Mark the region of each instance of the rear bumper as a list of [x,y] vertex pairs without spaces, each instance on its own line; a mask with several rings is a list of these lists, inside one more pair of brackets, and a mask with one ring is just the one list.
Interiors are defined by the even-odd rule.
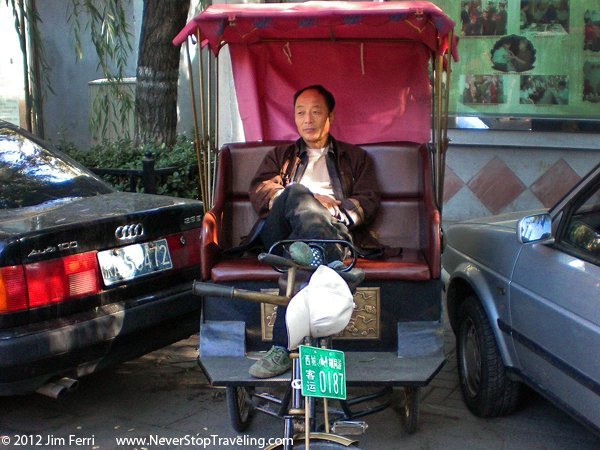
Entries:
[[191,283],[186,283],[152,295],[125,302],[115,303],[99,307],[94,310],[64,318],[0,331],[0,395],[12,395],[31,392],[55,377],[62,376],[78,377],[89,374],[105,367],[134,358],[182,339],[198,331],[200,304],[199,299],[191,295]]

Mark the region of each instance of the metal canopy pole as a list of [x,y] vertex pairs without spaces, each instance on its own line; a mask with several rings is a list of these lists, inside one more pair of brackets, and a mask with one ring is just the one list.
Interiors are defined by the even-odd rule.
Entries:
[[214,77],[213,77],[215,85],[214,90],[214,105],[213,109],[214,115],[213,124],[214,122],[213,138],[212,143],[213,141],[214,160],[212,166],[213,176],[212,174],[211,193],[211,202],[214,197],[214,190],[216,179],[217,160],[217,156],[219,149],[219,94],[220,96],[219,87],[219,53],[216,54],[214,62]]
[[450,85],[452,70],[451,63],[452,65],[452,55],[453,29],[448,36],[448,48],[445,57],[445,64],[446,68],[445,75],[444,105],[443,114],[443,134],[441,142],[440,168],[440,172],[439,176],[440,180],[439,207],[440,213],[442,212],[443,204],[444,183],[445,177],[446,153],[449,143],[447,134],[448,126],[449,105],[450,91]]
[[207,183],[207,197],[211,199],[211,185],[212,173],[210,164],[212,153],[211,131],[212,123],[212,116],[211,112],[212,108],[211,83],[211,66],[212,58],[211,60],[210,49],[206,54],[206,127],[206,148],[207,162],[206,166],[207,172],[206,171]]
[[[437,107],[435,99],[436,99],[436,76],[437,78],[435,60],[436,55],[434,51],[432,51],[430,60],[431,68],[431,96],[430,100],[431,108],[430,124],[431,134],[431,142],[428,146],[430,163],[432,168],[431,175],[431,181],[434,189],[436,185],[436,177],[435,168],[436,160],[435,155],[437,146],[436,125],[436,114]],[[434,194],[434,199],[437,203],[437,199]]]
[[443,65],[443,55],[436,55],[434,76],[435,84],[434,94],[435,98],[435,128],[434,133],[436,137],[435,144],[435,161],[433,169],[435,174],[435,190],[437,206],[441,211],[441,203],[440,192],[444,189],[440,185],[441,182],[439,165],[441,160],[440,155],[442,147],[442,104],[442,87]]
[[449,36],[448,34],[449,44],[448,49],[446,53],[446,73],[445,94],[444,98],[445,102],[444,107],[444,131],[443,140],[447,143],[448,116],[449,111],[450,83],[451,76],[452,70],[451,66],[452,62],[452,51],[453,31],[450,31]]
[[200,198],[203,202],[203,207],[206,212],[208,206],[206,205],[203,190],[203,183],[200,145],[198,117],[194,84],[194,80],[191,57],[189,47],[191,43],[191,37],[185,43],[188,68],[189,86],[190,91],[193,121],[194,131],[194,147],[196,155],[199,178],[199,190]]
[[201,140],[202,160],[202,193],[206,211],[212,208],[212,200],[210,196],[208,178],[209,171],[208,136],[206,111],[205,96],[205,80],[203,58],[203,50],[201,46],[201,39],[200,32],[198,29],[196,34],[197,44],[197,53],[199,78],[199,99],[202,135]]

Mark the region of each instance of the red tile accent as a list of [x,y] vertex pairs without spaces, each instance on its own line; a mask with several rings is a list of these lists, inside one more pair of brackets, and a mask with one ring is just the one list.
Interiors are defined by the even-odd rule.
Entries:
[[491,161],[486,164],[467,184],[476,197],[494,214],[498,214],[508,205],[518,197],[526,188],[524,184],[504,162],[498,157],[494,157]]
[[444,188],[444,203],[447,203],[452,197],[458,193],[458,192],[465,184],[447,164],[445,169]]
[[581,178],[564,159],[560,159],[553,165],[531,185],[531,191],[545,207],[549,208],[558,202]]

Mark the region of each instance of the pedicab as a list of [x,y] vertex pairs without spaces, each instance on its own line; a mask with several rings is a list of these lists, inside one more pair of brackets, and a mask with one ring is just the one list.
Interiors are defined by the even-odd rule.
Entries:
[[[203,297],[198,362],[213,386],[225,387],[231,424],[238,432],[248,427],[256,410],[284,419],[285,437],[303,428],[314,445],[350,445],[350,441],[330,439],[328,434],[310,434],[322,430],[350,435],[365,430],[366,423],[358,419],[392,405],[401,409],[401,422],[409,433],[417,431],[419,412],[419,390],[433,379],[445,362],[443,344],[441,263],[442,233],[441,227],[449,84],[452,60],[457,58],[452,21],[433,3],[408,2],[325,2],[212,5],[191,20],[172,41],[177,45],[184,44],[188,62],[204,213],[202,220],[201,280],[193,289]],[[384,245],[403,249],[399,255],[376,259],[355,258],[351,263],[364,274],[364,280],[354,293],[354,309],[348,325],[328,342],[345,356],[345,385],[360,392],[356,397],[326,402],[325,408],[315,406],[317,400],[295,408],[299,381],[288,373],[274,378],[255,379],[247,371],[257,357],[271,346],[273,321],[278,305],[284,305],[296,291],[288,288],[284,295],[278,295],[279,272],[295,265],[292,261],[266,264],[255,257],[229,257],[227,250],[238,245],[258,218],[248,199],[249,183],[265,154],[275,146],[293,142],[298,138],[293,119],[293,93],[311,84],[325,85],[336,97],[335,120],[330,131],[337,139],[362,146],[373,160],[381,191],[381,206],[369,229]],[[220,115],[223,65],[229,62],[244,135],[244,142],[218,143]],[[324,423],[319,423],[314,414],[324,408]],[[301,417],[309,416],[305,425],[299,425]],[[200,76],[196,84],[194,69]]]

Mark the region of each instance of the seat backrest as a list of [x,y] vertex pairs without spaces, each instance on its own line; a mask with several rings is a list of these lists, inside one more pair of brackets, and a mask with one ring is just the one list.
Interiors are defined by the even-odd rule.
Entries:
[[[381,242],[394,247],[413,248],[421,248],[422,230],[421,208],[424,190],[423,178],[424,148],[418,144],[402,142],[396,143],[369,144],[361,146],[372,157],[379,182],[382,200],[377,217],[370,227],[376,234]],[[254,142],[256,143],[228,144],[220,150],[216,204],[222,203],[223,212],[223,225],[220,235],[221,246],[225,248],[238,245],[258,218],[250,202],[248,195],[249,184],[265,154],[275,146],[288,144],[290,142]]]
[[219,152],[219,167],[217,183],[217,195],[216,204],[223,200],[223,225],[220,235],[221,247],[226,248],[239,245],[243,237],[249,233],[252,227],[259,217],[250,203],[248,192],[250,183],[265,155],[275,147],[292,143],[285,141],[270,141],[268,142],[256,142],[227,144]]
[[423,163],[419,144],[402,142],[396,143],[366,144],[362,146],[372,158],[374,163],[381,194],[381,204],[376,217],[370,228],[376,235],[381,243],[394,247],[411,248],[420,248],[422,239],[421,207],[423,195]]

